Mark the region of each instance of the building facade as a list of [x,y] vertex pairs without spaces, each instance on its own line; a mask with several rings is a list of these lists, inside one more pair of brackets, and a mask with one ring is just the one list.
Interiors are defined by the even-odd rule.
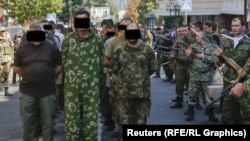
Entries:
[[[223,28],[230,30],[230,22],[233,18],[237,16],[241,16],[246,18],[245,5],[246,1],[249,1],[249,6],[250,8],[250,0],[189,0],[191,1],[191,5],[187,5],[190,6],[191,10],[189,11],[182,12],[186,21],[184,21],[188,24],[193,21],[194,21],[198,20],[203,22],[207,20],[211,20],[215,22],[217,24],[218,28],[218,29]],[[183,1],[185,0],[160,0],[156,1],[159,3],[159,8],[152,11],[150,12],[153,13],[159,16],[169,16],[174,13],[173,12],[169,7],[170,3],[181,6],[180,7],[180,9],[174,9],[174,11],[176,10],[180,10],[184,8]],[[250,17],[249,15],[249,20],[247,21],[250,21]],[[250,9],[249,8],[249,13],[250,13]]]

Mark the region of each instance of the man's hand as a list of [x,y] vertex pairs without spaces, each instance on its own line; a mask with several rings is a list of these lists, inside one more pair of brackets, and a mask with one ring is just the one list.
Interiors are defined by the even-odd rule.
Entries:
[[242,97],[245,91],[244,86],[244,84],[242,83],[237,83],[231,90],[229,94],[237,98],[238,98]]
[[221,56],[219,55],[223,54],[223,50],[219,47],[214,50],[214,54],[217,56]]

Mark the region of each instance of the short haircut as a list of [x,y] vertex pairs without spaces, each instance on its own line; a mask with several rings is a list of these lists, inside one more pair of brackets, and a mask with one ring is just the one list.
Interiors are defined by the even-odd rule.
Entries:
[[90,17],[90,13],[86,10],[85,9],[81,9],[75,13],[74,18],[78,15],[86,14],[88,18]]
[[115,24],[114,23],[112,19],[103,19],[101,23],[101,26],[106,25],[109,23]]
[[44,31],[44,29],[41,23],[34,23],[30,25],[29,30],[38,31]]
[[130,18],[124,18],[120,20],[120,24],[122,21],[131,21],[129,22],[133,23],[133,20]]
[[246,26],[246,21],[241,17],[236,17],[232,19],[232,21],[236,21],[239,20],[240,21],[242,26]]
[[110,29],[115,28],[117,27],[113,24],[115,23],[107,23],[105,27],[105,29]]

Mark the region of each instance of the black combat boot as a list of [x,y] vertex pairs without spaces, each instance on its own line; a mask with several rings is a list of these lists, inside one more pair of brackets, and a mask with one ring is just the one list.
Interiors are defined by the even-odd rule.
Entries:
[[197,97],[196,100],[195,108],[199,110],[202,110],[203,109],[202,106],[201,106],[199,101],[200,101],[199,97]]
[[213,107],[211,108],[207,108],[208,115],[209,119],[208,117],[209,121],[214,122],[218,122],[219,121],[218,118],[215,117],[214,112],[214,108]]
[[5,91],[4,95],[7,96],[11,96],[13,95],[9,93],[8,88],[9,87],[5,87]]
[[183,106],[182,102],[183,104],[183,98],[177,98],[177,100],[175,104],[169,107],[172,108],[182,108]]
[[189,104],[188,111],[188,116],[186,117],[186,121],[190,121],[194,120],[194,106],[190,105]]

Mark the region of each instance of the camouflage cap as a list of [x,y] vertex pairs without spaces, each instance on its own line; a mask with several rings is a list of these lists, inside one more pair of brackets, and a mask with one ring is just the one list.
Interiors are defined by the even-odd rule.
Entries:
[[4,27],[0,27],[0,31],[6,31],[6,28]]

